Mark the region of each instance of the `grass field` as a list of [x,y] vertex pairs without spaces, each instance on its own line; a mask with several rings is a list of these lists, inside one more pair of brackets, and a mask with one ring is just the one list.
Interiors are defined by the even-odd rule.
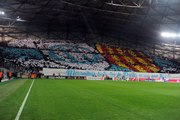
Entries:
[[[19,120],[180,120],[180,84],[164,83],[123,82],[117,81],[93,81],[71,80],[44,80],[40,79],[35,81],[26,103],[22,113]],[[0,83],[0,120],[14,120],[18,111],[31,84],[33,80],[16,80],[4,83]]]

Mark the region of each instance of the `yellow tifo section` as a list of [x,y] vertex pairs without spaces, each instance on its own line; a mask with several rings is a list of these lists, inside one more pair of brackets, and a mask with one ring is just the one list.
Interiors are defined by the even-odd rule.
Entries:
[[128,49],[124,49],[115,47],[113,47],[106,45],[96,44],[96,46],[97,50],[113,64],[115,64],[119,66],[133,70],[139,72],[158,72],[160,70],[157,66],[153,64],[153,60],[141,52],[140,51],[136,51]]
[[103,49],[102,51],[101,45],[97,44],[96,43],[96,47],[98,51],[102,54],[103,54]]
[[116,65],[126,68],[130,68],[129,67],[125,65],[125,64],[121,62],[117,55],[112,55],[112,58],[114,58]]

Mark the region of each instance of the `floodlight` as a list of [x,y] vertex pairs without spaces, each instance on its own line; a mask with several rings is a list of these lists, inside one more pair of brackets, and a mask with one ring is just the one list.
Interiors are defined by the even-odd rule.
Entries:
[[161,35],[163,37],[169,38],[173,38],[180,37],[180,34],[172,33],[166,32],[162,32]]
[[5,15],[5,12],[4,11],[0,11],[0,15]]

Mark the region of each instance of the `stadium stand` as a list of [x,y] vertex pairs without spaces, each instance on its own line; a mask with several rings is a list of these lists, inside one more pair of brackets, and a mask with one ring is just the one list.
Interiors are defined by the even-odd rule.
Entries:
[[8,44],[9,47],[17,47],[30,48],[36,48],[36,43],[40,42],[40,40],[35,40],[31,38],[27,39],[21,40],[10,41]]
[[167,73],[178,73],[180,71],[180,67],[179,67],[178,63],[174,62],[176,61],[170,60],[167,58],[163,58],[159,56],[156,56],[148,52],[145,52],[145,54],[152,58],[155,64],[161,68],[161,72],[164,73],[164,72]]
[[102,55],[100,54],[93,48],[87,45],[88,44],[80,43],[76,44],[72,43],[58,43],[54,44],[54,43],[52,44],[46,44],[47,49],[50,49],[48,50],[42,50],[42,51],[48,58],[56,63],[67,66],[68,68],[81,69],[99,70],[103,70],[110,66],[109,65],[104,59]]
[[119,48],[106,45],[102,44],[97,44],[96,47],[99,52],[111,63],[121,67],[124,68],[129,69],[133,71],[140,72],[157,72],[161,69],[159,67],[154,64],[153,65],[153,60],[149,57],[146,56],[146,55],[139,51],[127,49],[125,48]]
[[132,70],[129,70],[131,69],[121,67],[114,64],[111,64],[111,65],[108,70],[113,71],[119,71],[132,72]]
[[9,42],[7,47],[0,47],[1,53],[0,51],[1,57],[7,64],[11,62],[11,64],[14,63],[19,66],[21,66],[27,69],[36,68],[60,68],[71,69],[94,70],[101,70],[120,71],[124,71],[129,72],[133,71],[138,72],[149,72],[153,73],[160,72],[173,72],[175,73],[179,71],[179,65],[175,63],[170,60],[159,57],[147,52],[128,49],[129,48],[120,48],[108,45],[102,44],[97,44],[93,47],[85,43],[77,43],[70,41],[60,40],[62,41],[48,40],[37,40],[30,39],[26,40],[22,40],[14,41]]
[[50,41],[52,42],[47,41],[43,41],[43,43],[39,40],[29,40],[34,43],[33,44],[25,45],[29,43],[24,40],[20,40],[16,42],[11,42],[8,44],[10,47],[1,48],[3,56],[6,61],[6,62],[10,61],[25,67],[29,68],[33,67],[37,67],[44,68],[42,67],[61,68],[81,69],[96,70],[104,70],[109,67],[109,64],[107,63],[102,55],[98,53],[98,51],[88,45],[89,44],[81,43],[75,44],[75,43],[68,41]]

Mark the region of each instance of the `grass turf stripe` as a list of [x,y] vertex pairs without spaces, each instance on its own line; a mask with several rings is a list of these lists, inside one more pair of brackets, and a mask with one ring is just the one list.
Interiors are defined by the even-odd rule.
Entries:
[[19,120],[20,117],[26,102],[28,98],[30,92],[34,83],[34,80],[33,80],[29,89],[25,97],[19,110],[16,116],[15,120]]

